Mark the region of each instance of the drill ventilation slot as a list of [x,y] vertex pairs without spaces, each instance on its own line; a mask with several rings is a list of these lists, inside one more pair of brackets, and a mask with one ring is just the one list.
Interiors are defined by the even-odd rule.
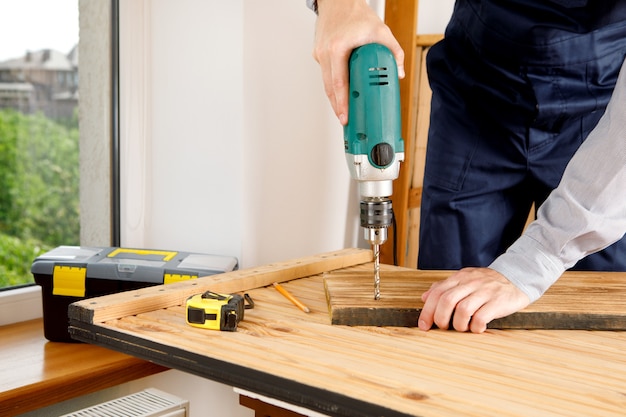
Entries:
[[368,84],[374,86],[379,85],[387,85],[390,83],[386,79],[388,78],[388,74],[385,72],[389,69],[386,67],[370,67],[369,69],[370,73],[379,72],[375,74],[370,74],[369,77],[372,81]]

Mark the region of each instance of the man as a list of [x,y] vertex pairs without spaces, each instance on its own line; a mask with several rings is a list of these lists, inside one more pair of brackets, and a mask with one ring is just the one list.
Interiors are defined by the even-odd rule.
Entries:
[[[418,268],[425,269],[457,269],[471,266],[436,284],[422,296],[425,303],[418,325],[426,331],[434,324],[446,329],[454,312],[453,325],[456,330],[482,332],[490,320],[516,312],[541,296],[566,268],[601,270],[626,270],[626,240],[620,240],[626,231],[626,170],[625,131],[626,94],[619,90],[602,122],[593,130],[605,111],[626,55],[626,1],[548,0],[458,0],[443,41],[431,48],[427,63],[433,98],[423,191]],[[314,56],[321,65],[325,89],[341,124],[347,123],[347,60],[352,49],[362,44],[376,42],[389,46],[399,64],[399,74],[403,76],[403,52],[391,33],[363,0],[319,0]],[[541,206],[537,219],[519,239],[531,203]],[[593,129],[592,142],[577,149]],[[553,192],[570,160],[573,159],[558,189]]]

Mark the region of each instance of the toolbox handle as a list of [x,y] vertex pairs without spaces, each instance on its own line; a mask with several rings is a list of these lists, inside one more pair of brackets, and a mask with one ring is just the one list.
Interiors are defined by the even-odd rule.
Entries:
[[145,256],[154,255],[159,255],[163,256],[163,261],[170,261],[176,256],[178,252],[174,251],[151,250],[122,248],[117,248],[117,249],[108,254],[107,257],[111,258],[123,253],[128,253]]

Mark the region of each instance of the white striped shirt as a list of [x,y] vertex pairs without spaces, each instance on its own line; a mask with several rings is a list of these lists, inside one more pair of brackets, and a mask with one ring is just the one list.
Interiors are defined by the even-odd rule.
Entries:
[[537,218],[508,250],[494,261],[489,267],[499,272],[535,301],[560,277],[563,272],[585,256],[601,250],[620,239],[626,232],[626,62],[622,67],[614,92],[603,117],[570,161],[558,186],[539,209]]

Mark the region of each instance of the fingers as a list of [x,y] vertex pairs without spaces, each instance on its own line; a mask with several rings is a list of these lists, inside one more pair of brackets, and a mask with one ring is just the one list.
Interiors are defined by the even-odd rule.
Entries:
[[[348,63],[349,57],[352,49],[348,49],[332,55],[330,66],[330,90],[325,90],[328,96],[334,111],[339,120],[342,125],[348,124],[349,94],[349,86]],[[397,48],[394,54],[398,67],[398,78],[404,78],[405,77],[403,59],[404,61],[404,53],[402,49],[392,36],[391,38],[397,46]],[[342,56],[341,52],[345,53]]]
[[348,62],[351,51],[360,46],[370,43],[379,43],[388,47],[396,59],[399,79],[404,77],[404,52],[390,30],[369,6],[365,0],[344,0],[318,1],[318,18],[316,22],[316,27],[313,56],[320,65],[325,92],[336,116],[342,125],[348,124],[348,101],[349,97]]
[[[352,50],[360,45],[347,46],[339,46],[336,51],[325,55],[324,62],[320,62],[325,91],[328,97],[334,112],[342,125],[346,125],[348,121],[349,81],[348,61]],[[395,50],[390,51],[394,54],[398,67],[398,78],[404,78],[404,52],[393,36],[389,31],[389,36],[395,46]]]
[[473,332],[480,333],[486,330],[487,325],[494,317],[488,317],[484,314],[490,310],[482,311],[490,302],[488,291],[484,291],[476,290],[472,292],[468,290],[468,294],[458,302],[454,310],[452,321],[453,326],[455,330],[463,332],[470,330]]
[[420,314],[418,322],[418,327],[422,330],[427,331],[436,323],[438,328],[447,329],[456,303],[450,298],[442,298],[442,294],[453,289],[459,283],[451,277],[446,280],[440,282],[434,283],[428,291],[423,294],[422,298],[424,305]]
[[400,45],[389,31],[389,38],[385,44],[390,50],[394,56],[396,61],[398,72],[398,78],[402,79],[405,78],[404,59],[404,52]]
[[333,109],[341,124],[346,125],[348,121],[348,91],[349,87],[348,74],[348,61],[351,50],[349,51],[344,50],[343,53],[332,54],[330,62],[330,86],[331,90],[330,94],[327,93]]
[[317,45],[314,51],[313,56],[320,65],[324,89],[333,110],[342,125],[347,124],[348,104],[348,59],[353,48],[349,45],[340,43],[336,43],[331,47],[327,45]]
[[423,294],[424,305],[418,321],[419,328],[426,331],[434,325],[442,329],[447,329],[451,326],[458,331],[469,331],[480,333],[485,331],[489,322],[496,318],[500,318],[513,313],[527,306],[530,302],[527,296],[500,274],[493,270],[486,268],[466,268],[454,274],[446,280],[433,284],[430,289]]

